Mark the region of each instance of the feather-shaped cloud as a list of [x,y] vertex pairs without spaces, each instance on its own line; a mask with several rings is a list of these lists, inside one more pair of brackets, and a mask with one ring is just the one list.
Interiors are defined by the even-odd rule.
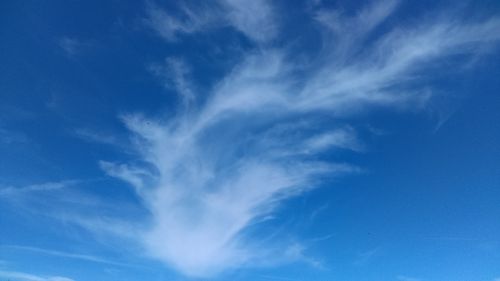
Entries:
[[[356,115],[375,107],[422,108],[432,95],[417,84],[426,74],[426,69],[444,58],[455,55],[475,55],[479,47],[497,42],[500,37],[500,20],[496,18],[480,22],[466,23],[444,18],[423,22],[415,26],[402,26],[382,32],[376,30],[396,10],[397,1],[386,1],[366,8],[350,18],[329,10],[316,10],[314,18],[324,34],[324,50],[314,55],[307,65],[300,65],[285,48],[263,47],[246,54],[238,65],[215,85],[206,100],[168,120],[153,120],[135,115],[127,115],[122,119],[133,135],[141,165],[102,162],[101,166],[108,174],[125,180],[132,184],[151,215],[151,225],[139,238],[150,254],[189,276],[209,276],[231,268],[258,264],[271,259],[286,259],[286,244],[264,245],[247,233],[263,217],[272,213],[282,200],[317,187],[323,177],[361,170],[350,163],[320,160],[321,153],[332,148],[361,152],[364,146],[354,128],[336,118]],[[262,24],[274,26],[275,14],[265,1],[255,1],[248,10],[246,1],[227,1],[223,7],[232,11],[229,17],[233,27],[260,44],[278,33],[266,29],[260,34]],[[173,25],[164,11],[153,10],[151,21],[162,36],[170,40],[179,32],[188,33],[201,31],[205,18],[196,17],[200,12],[191,12],[187,23]],[[181,95],[194,95],[184,72],[177,79]]]

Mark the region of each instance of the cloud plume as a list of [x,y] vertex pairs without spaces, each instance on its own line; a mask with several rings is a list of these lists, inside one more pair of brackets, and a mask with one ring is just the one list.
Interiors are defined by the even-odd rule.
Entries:
[[[374,31],[397,10],[397,1],[385,1],[365,8],[353,17],[342,16],[336,11],[318,10],[312,18],[324,35],[324,49],[316,54],[306,54],[312,59],[305,65],[296,62],[287,48],[263,47],[246,54],[236,66],[211,89],[208,98],[201,101],[196,100],[180,67],[173,67],[175,86],[182,97],[199,104],[168,120],[155,120],[135,114],[122,116],[123,121],[132,134],[138,159],[132,163],[101,162],[101,166],[109,175],[125,180],[134,186],[144,205],[151,212],[151,224],[139,238],[150,254],[188,276],[209,276],[232,268],[259,263],[265,260],[285,258],[278,252],[286,252],[286,245],[278,243],[271,246],[252,236],[250,230],[258,226],[260,220],[274,211],[283,200],[321,185],[323,179],[361,170],[353,164],[322,159],[322,152],[336,149],[357,152],[363,151],[364,145],[354,128],[344,121],[346,117],[365,112],[374,107],[423,108],[432,95],[427,89],[420,88],[418,82],[426,76],[426,71],[443,59],[452,56],[475,56],[479,47],[495,43],[500,39],[500,19],[494,18],[479,22],[469,23],[443,18],[420,23],[415,26],[402,26],[382,32]],[[261,0],[248,9],[242,6],[245,1],[226,1],[225,7],[231,11],[229,18],[234,27],[259,43],[275,36],[275,31],[260,33],[260,24],[273,19],[272,10]],[[187,22],[181,23],[155,9],[151,14],[158,31],[164,37],[171,40],[179,33],[199,32],[209,17],[202,12],[188,12]],[[265,13],[245,13],[265,9]]]

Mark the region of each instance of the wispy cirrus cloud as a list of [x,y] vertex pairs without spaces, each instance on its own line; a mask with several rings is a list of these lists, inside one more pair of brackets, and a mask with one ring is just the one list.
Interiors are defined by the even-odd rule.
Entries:
[[0,276],[4,278],[8,278],[9,280],[18,281],[74,281],[74,279],[68,278],[68,277],[56,276],[44,276],[38,275],[22,272],[14,271],[10,271],[0,270]]
[[252,1],[236,0],[221,0],[220,2],[225,9],[229,21],[233,27],[244,34],[249,38],[256,42],[263,43],[272,39],[278,35],[278,25],[276,19],[276,14],[271,1],[259,0]]
[[381,250],[378,246],[377,248],[371,249],[367,251],[362,252],[357,255],[357,259],[353,263],[357,266],[361,266],[365,265],[375,258],[376,256],[380,255]]
[[278,33],[278,28],[275,16],[274,8],[270,1],[260,0],[252,1],[230,0],[219,0],[207,4],[202,2],[191,6],[187,2],[180,6],[177,13],[168,12],[152,2],[149,3],[147,10],[147,16],[144,21],[161,36],[168,41],[176,41],[180,35],[188,35],[223,27],[230,26],[240,32],[253,41],[259,43],[264,43],[274,38]]
[[[132,163],[100,162],[104,171],[133,185],[144,206],[151,214],[149,226],[137,238],[151,255],[189,276],[210,276],[235,267],[264,264],[286,259],[287,249],[293,249],[283,241],[276,241],[263,234],[255,235],[261,219],[274,212],[283,200],[320,186],[325,178],[360,171],[354,164],[335,161],[335,155],[323,160],[323,152],[338,149],[361,153],[365,145],[347,119],[376,107],[423,109],[433,93],[419,84],[440,61],[451,56],[460,58],[476,55],[481,46],[497,44],[499,37],[500,19],[494,18],[478,22],[466,22],[460,19],[444,18],[423,21],[413,26],[401,26],[381,32],[374,32],[397,8],[396,0],[369,5],[351,18],[330,10],[318,10],[314,19],[324,34],[324,50],[317,54],[307,54],[311,59],[307,65],[298,64],[286,48],[262,47],[245,54],[240,63],[216,83],[206,99],[197,102],[195,109],[184,110],[171,120],[156,120],[133,114],[122,116],[123,121],[132,134],[138,159]],[[227,6],[235,11],[231,16],[233,26],[258,42],[270,39],[257,37],[263,22],[273,19],[271,8],[264,8],[268,2],[228,1]],[[204,21],[194,16],[205,11],[187,13],[187,22],[193,17],[193,22],[180,24],[158,10],[164,21],[155,29],[166,39],[174,38],[177,33],[201,32]],[[175,86],[184,99],[188,81],[178,76],[183,82]],[[295,253],[304,259],[303,248],[295,247]],[[259,8],[269,12],[255,13]],[[257,5],[247,9],[244,5]]]
[[15,245],[0,245],[0,247],[5,248],[24,251],[28,251],[38,253],[45,255],[55,256],[72,259],[87,261],[95,263],[99,263],[118,266],[123,266],[128,267],[133,266],[129,264],[113,261],[97,256],[84,254],[72,253],[54,250],[35,247]]
[[[17,211],[36,216],[49,217],[57,220],[60,224],[55,227],[50,225],[45,227],[45,231],[60,231],[60,227],[75,226],[80,230],[89,230],[93,237],[97,238],[113,236],[116,240],[117,236],[130,242],[130,237],[137,237],[137,222],[133,225],[125,220],[128,215],[135,216],[143,210],[131,202],[109,202],[106,198],[98,197],[89,190],[91,186],[104,179],[66,180],[18,186],[8,185],[4,186],[0,185],[0,201],[14,205]],[[37,251],[41,253],[70,257],[71,254],[32,247],[27,247],[8,245],[0,245],[0,246],[26,250]],[[78,258],[78,254],[74,254],[72,258]],[[80,255],[80,259],[85,259],[84,255]],[[116,218],[119,213],[120,218]]]
[[61,38],[60,38],[58,43],[60,48],[64,51],[67,56],[72,57],[76,56],[87,50],[95,45],[95,42],[74,37],[70,37],[66,36]]
[[28,137],[23,134],[19,132],[17,132],[0,127],[0,144],[4,144],[8,145],[13,144],[25,143],[29,142],[29,141]]
[[43,183],[17,187],[13,186],[0,186],[0,196],[9,196],[18,195],[35,192],[41,192],[58,190],[81,183],[81,180],[63,180],[65,181],[47,182]]
[[397,275],[397,280],[400,281],[423,281],[422,279],[411,277],[400,275],[398,277]]
[[122,145],[116,138],[116,137],[112,135],[108,135],[101,132],[97,132],[84,128],[81,128],[74,130],[73,133],[75,136],[87,141],[92,142],[111,145],[117,146]]
[[152,2],[148,2],[147,15],[145,19],[146,24],[156,31],[160,36],[169,41],[176,41],[179,35],[195,33],[203,31],[211,28],[218,19],[213,15],[213,8],[207,5],[202,5],[204,8],[199,7],[195,9],[185,4],[179,7],[179,15],[175,16],[169,13]]
[[59,40],[59,44],[60,46],[67,55],[73,56],[79,52],[82,43],[78,40],[74,38],[66,37],[64,37]]
[[314,12],[314,19],[328,29],[330,37],[334,38],[336,44],[333,55],[338,57],[351,55],[359,51],[363,47],[362,41],[364,41],[371,31],[375,29],[387,19],[392,14],[399,4],[398,0],[388,0],[379,2],[373,2],[367,7],[361,9],[353,16],[347,16],[340,10],[332,10],[321,8]]
[[182,102],[184,106],[188,106],[193,103],[196,97],[196,94],[190,79],[191,70],[187,63],[181,59],[171,57],[166,59],[165,58],[165,62],[161,64],[152,64],[149,69],[164,82],[165,88],[174,90],[178,94],[182,97]]

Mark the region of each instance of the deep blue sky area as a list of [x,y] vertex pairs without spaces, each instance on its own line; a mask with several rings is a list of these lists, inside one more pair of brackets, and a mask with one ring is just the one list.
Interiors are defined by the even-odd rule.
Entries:
[[147,280],[170,281],[198,280],[371,281],[500,281],[500,21],[500,1],[334,1],[318,0],[268,1],[264,0],[164,1],[7,1],[0,2],[0,280],[25,281]]

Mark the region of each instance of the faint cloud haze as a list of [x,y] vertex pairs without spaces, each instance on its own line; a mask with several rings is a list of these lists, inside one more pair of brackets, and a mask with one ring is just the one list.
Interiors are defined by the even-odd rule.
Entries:
[[58,42],[60,47],[69,57],[73,57],[80,54],[84,51],[94,46],[94,42],[73,37],[62,37]]
[[405,276],[400,275],[400,276],[397,277],[397,280],[400,281],[423,281],[422,279],[416,278]]
[[23,281],[74,281],[76,280],[70,278],[59,276],[53,276],[45,277],[31,274],[22,272],[10,271],[4,271],[0,270],[0,277],[14,280]]

